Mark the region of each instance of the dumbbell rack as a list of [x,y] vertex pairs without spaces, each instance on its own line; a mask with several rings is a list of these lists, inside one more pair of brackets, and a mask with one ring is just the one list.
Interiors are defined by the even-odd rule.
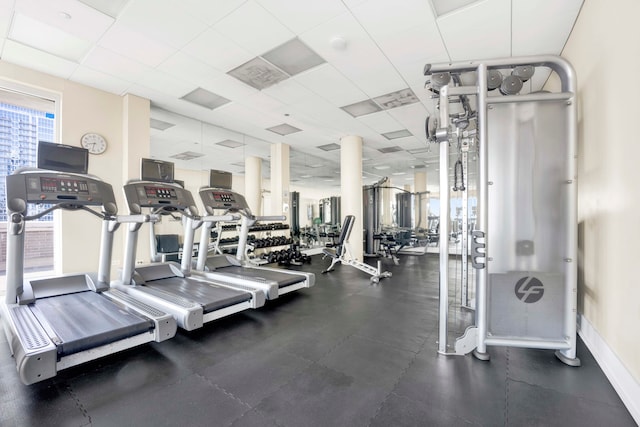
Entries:
[[[256,234],[249,234],[247,240],[249,250],[264,249],[292,245],[293,239],[287,236],[272,236],[273,232],[289,230],[289,225],[284,223],[267,223],[265,224],[257,224],[249,228],[249,232],[256,233],[266,233],[266,237],[257,238]],[[235,253],[239,239],[237,235],[233,237],[222,238],[222,233],[227,232],[239,232],[238,225],[234,224],[225,224],[211,230],[211,236],[213,240],[213,251],[220,253]]]

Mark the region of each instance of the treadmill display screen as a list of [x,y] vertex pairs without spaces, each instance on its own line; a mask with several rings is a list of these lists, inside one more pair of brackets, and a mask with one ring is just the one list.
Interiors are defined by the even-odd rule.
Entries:
[[174,188],[167,187],[149,186],[144,186],[147,198],[160,199],[177,199],[177,195]]
[[209,194],[214,202],[231,203],[235,202],[235,199],[233,194],[232,193],[220,192],[213,192]]
[[57,193],[80,194],[89,194],[89,191],[87,181],[74,179],[62,178],[42,177],[40,180],[40,190],[44,193]]

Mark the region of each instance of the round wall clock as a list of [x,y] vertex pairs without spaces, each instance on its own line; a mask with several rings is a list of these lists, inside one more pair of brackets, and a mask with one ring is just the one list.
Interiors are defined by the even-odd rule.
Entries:
[[87,133],[81,137],[81,143],[82,147],[88,150],[90,154],[101,154],[105,152],[107,148],[107,142],[105,138],[101,135],[96,133]]

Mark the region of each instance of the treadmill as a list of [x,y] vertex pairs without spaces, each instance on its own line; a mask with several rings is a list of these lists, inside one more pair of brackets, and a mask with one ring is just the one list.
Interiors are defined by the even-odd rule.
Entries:
[[[58,371],[152,341],[160,342],[175,336],[176,323],[172,316],[139,301],[109,286],[109,277],[114,233],[122,221],[136,221],[137,217],[117,217],[117,208],[112,187],[96,177],[86,175],[86,167],[79,168],[83,173],[64,172],[40,169],[21,169],[6,178],[9,222],[7,236],[7,290],[5,303],[0,305],[4,328],[21,382],[28,385],[56,376]],[[79,210],[91,213],[103,220],[98,273],[75,274],[24,280],[25,222],[36,220],[56,209]],[[82,148],[62,146],[42,148],[42,142],[38,154],[49,153],[52,166],[63,165],[76,156],[83,157],[86,165],[86,154],[76,151]],[[44,206],[44,210],[28,215],[28,206]],[[102,207],[101,213],[88,207]]]
[[[165,212],[177,213],[186,219],[184,229],[184,249],[181,265],[172,261],[134,266],[136,257],[137,237],[141,224],[131,225],[128,230],[122,274],[122,279],[113,286],[133,297],[157,308],[172,314],[180,328],[190,331],[201,327],[205,323],[248,309],[254,309],[263,306],[265,301],[264,293],[260,290],[227,283],[222,280],[213,280],[191,275],[192,250],[195,230],[200,223],[192,194],[177,183],[144,180],[129,182],[124,187],[125,199],[132,215],[142,215],[142,209],[149,208],[153,210],[148,222],[153,223],[159,221],[159,214]],[[229,220],[228,216],[214,218],[218,220]]]
[[206,216],[201,232],[195,273],[207,278],[224,280],[263,290],[269,300],[274,299],[281,295],[301,289],[313,286],[315,282],[315,275],[311,273],[252,265],[244,260],[244,255],[249,227],[259,221],[271,221],[284,220],[283,216],[265,216],[257,217],[252,214],[243,196],[231,190],[211,187],[204,187],[199,190],[199,194],[207,214],[213,215],[215,211],[223,211],[227,213],[237,214],[241,215],[241,227],[236,257],[223,254],[208,256],[208,247],[213,221],[207,221]]

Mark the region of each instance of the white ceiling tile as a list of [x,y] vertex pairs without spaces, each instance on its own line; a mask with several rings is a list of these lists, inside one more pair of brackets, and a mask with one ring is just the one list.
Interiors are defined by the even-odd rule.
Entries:
[[211,26],[232,12],[246,2],[248,0],[226,0],[222,1],[200,0],[181,0],[180,5],[181,6],[190,13],[197,16]]
[[256,110],[268,113],[276,110],[281,108],[284,104],[281,102],[263,92],[257,92],[249,96],[239,100],[237,102],[244,105]]
[[343,0],[343,2],[347,7],[352,8],[353,8],[359,5],[368,1],[369,0]]
[[287,79],[263,90],[262,93],[263,93],[279,101],[284,104],[291,104],[304,99],[314,98],[318,96],[317,94],[311,91],[299,83],[292,79]]
[[212,67],[182,52],[177,52],[163,62],[157,69],[182,80],[189,82],[197,86],[201,86],[209,84],[225,74]]
[[429,111],[420,103],[416,103],[396,108],[388,111],[388,113],[398,121],[404,128],[408,130],[417,138],[421,141],[426,141],[425,128],[425,122],[426,118],[429,114]]
[[108,92],[120,95],[125,94],[131,83],[108,74],[81,65],[72,73],[70,80]]
[[10,40],[6,40],[2,52],[2,60],[32,69],[63,78],[69,78],[78,65],[78,64],[28,46]]
[[264,8],[278,18],[278,20],[295,33],[300,34],[346,11],[344,4],[339,0],[327,0],[307,2],[303,1],[279,0],[257,0]]
[[8,38],[21,43],[66,59],[78,62],[89,50],[91,46],[90,42],[70,34],[64,31],[35,19],[21,13],[15,13],[13,19]]
[[113,18],[101,12],[78,1],[72,0],[41,1],[37,0],[16,0],[16,11],[22,14],[81,39],[93,42],[97,41],[102,35],[114,22]]
[[159,42],[147,35],[118,21],[108,30],[98,44],[117,53],[142,63],[151,67],[156,67],[176,51],[176,49]]
[[[401,77],[371,38],[350,13],[345,13],[304,33],[300,37],[304,42],[348,78],[370,97],[376,96],[406,87]],[[329,41],[336,36],[341,36],[347,41],[346,49],[340,50],[334,49]]]
[[338,107],[351,104],[366,99],[367,95],[336,69],[336,68],[329,64],[324,64],[307,72],[294,77],[295,80],[331,103]]
[[[565,0],[561,1],[547,0],[541,0],[534,2],[523,0],[514,0],[512,4],[513,10],[513,32],[512,39],[514,56],[518,56],[542,54],[560,54],[572,29],[583,2],[583,0]],[[548,18],[553,15],[553,19]]]
[[132,82],[138,81],[144,73],[149,72],[152,68],[107,49],[96,45],[83,61],[82,64],[95,70]]
[[129,1],[130,0],[79,0],[82,2],[103,13],[112,17],[116,18]]
[[385,111],[380,111],[380,112],[369,114],[364,116],[360,116],[357,120],[366,125],[375,132],[379,133],[383,133],[395,131],[404,129],[402,125]]
[[[221,114],[227,116],[232,116],[237,121],[249,123],[253,126],[263,129],[279,123],[274,123],[274,119],[270,115],[261,114],[258,109],[254,109],[249,106],[237,103],[236,102],[225,105],[219,109]],[[243,128],[235,128],[242,133]]]
[[178,98],[183,96],[195,89],[194,85],[158,70],[150,70],[143,75],[136,83],[162,93]]
[[256,55],[244,49],[221,33],[213,29],[209,29],[201,34],[185,46],[182,50],[191,55],[225,73],[250,60]]
[[200,86],[204,88],[225,97],[226,99],[235,100],[244,99],[258,92],[257,90],[226,74],[223,74],[218,77]]
[[255,1],[251,0],[246,3],[218,22],[213,28],[228,37],[242,47],[255,55],[260,55],[281,44],[295,37],[295,34],[287,28]]
[[145,34],[149,37],[159,42],[179,49],[207,28],[207,24],[188,12],[181,2],[169,0],[131,0],[130,4],[120,16],[118,21]]
[[511,0],[484,0],[450,13],[437,19],[442,36],[452,61],[456,61],[502,57],[507,57],[511,55]]
[[378,0],[369,0],[351,9],[360,24],[371,34],[374,39],[377,39],[418,26],[429,28],[434,35],[437,36],[437,28],[435,24],[435,17],[428,1],[422,0],[404,0],[400,1]]

